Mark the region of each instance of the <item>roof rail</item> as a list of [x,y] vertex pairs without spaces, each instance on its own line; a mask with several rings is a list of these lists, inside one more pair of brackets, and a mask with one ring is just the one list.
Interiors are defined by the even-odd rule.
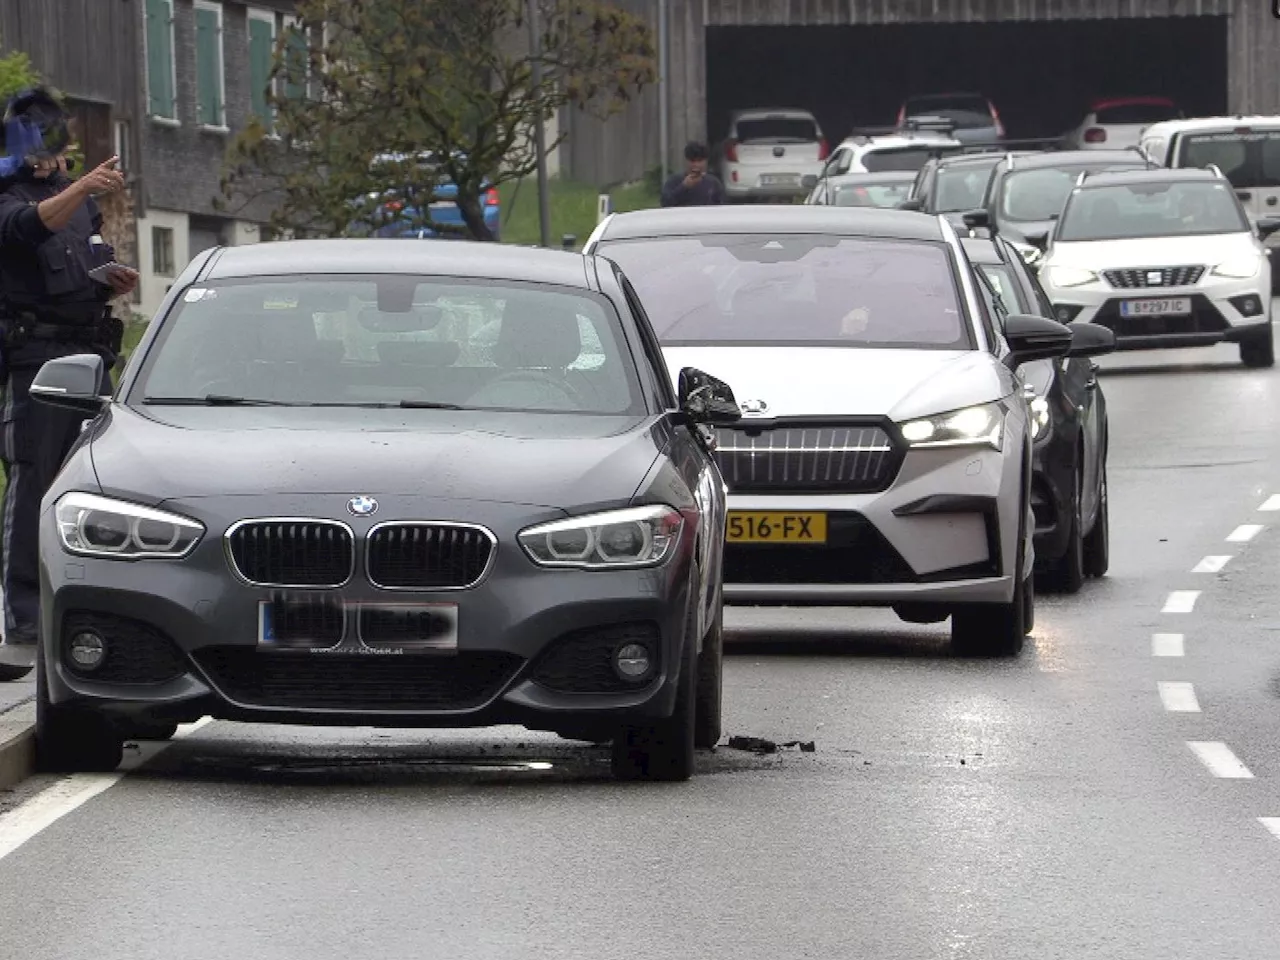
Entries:
[[956,129],[956,123],[948,118],[940,116],[926,115],[905,118],[901,125],[902,129],[908,131],[935,131],[950,134]]
[[1088,176],[1091,171],[1085,170],[1078,175],[1076,183],[1077,187],[1083,184],[1083,183]]
[[1212,172],[1216,178],[1223,179],[1224,175],[1216,163],[1210,163],[1206,165],[1206,169]]
[[1004,160],[1007,164],[1007,168],[1011,170],[1015,167],[1015,154],[1011,151],[1006,151]]

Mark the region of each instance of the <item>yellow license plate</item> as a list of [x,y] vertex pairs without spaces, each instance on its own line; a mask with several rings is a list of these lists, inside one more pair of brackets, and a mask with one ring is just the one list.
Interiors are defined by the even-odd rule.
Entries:
[[728,542],[749,543],[825,544],[827,538],[827,516],[821,513],[747,512],[729,512],[727,523],[727,538]]

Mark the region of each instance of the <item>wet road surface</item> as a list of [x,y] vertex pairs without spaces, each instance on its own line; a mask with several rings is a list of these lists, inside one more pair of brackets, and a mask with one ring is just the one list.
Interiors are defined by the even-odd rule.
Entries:
[[829,958],[1021,960],[1128,958],[1257,960],[1280,943],[1280,818],[1280,501],[1280,370],[1245,371],[1233,347],[1103,357],[1103,383],[1110,409],[1111,575],[1073,597],[1040,596],[1033,640],[1015,661],[966,661],[949,656],[945,625],[918,627],[876,610],[729,611],[725,734],[815,743],[764,755],[720,747],[687,785],[615,785],[603,751],[517,730],[406,733],[206,724],[120,777],[36,778],[0,800],[0,958],[118,960],[395,958]]

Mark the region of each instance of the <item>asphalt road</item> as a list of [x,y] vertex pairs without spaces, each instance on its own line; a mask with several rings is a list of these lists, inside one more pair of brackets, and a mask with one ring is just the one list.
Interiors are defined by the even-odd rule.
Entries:
[[1273,573],[1280,565],[1280,492],[1280,371],[1246,371],[1229,348],[1105,357],[1103,384],[1111,407],[1112,574],[1071,598],[1040,597],[1034,641],[1016,661],[968,662],[947,655],[944,627],[915,628],[879,612],[730,611],[726,733],[816,744],[761,756],[721,747],[690,784],[650,787],[610,783],[604,755],[518,730],[436,735],[205,725],[124,777],[31,780],[6,800],[0,830],[0,958],[7,960],[246,958],[654,958],[973,960],[1254,959],[1274,955],[1280,938],[1280,842],[1264,818],[1280,817],[1280,612]]

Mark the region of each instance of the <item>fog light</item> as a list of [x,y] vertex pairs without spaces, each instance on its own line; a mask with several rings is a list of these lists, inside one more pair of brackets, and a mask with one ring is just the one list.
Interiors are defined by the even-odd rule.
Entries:
[[91,631],[83,631],[75,634],[72,638],[69,648],[70,658],[76,667],[91,671],[99,667],[105,659],[106,653],[106,643],[100,635]]
[[650,653],[644,645],[635,643],[628,643],[619,648],[615,655],[615,669],[622,678],[633,681],[640,680],[649,672],[651,665]]

